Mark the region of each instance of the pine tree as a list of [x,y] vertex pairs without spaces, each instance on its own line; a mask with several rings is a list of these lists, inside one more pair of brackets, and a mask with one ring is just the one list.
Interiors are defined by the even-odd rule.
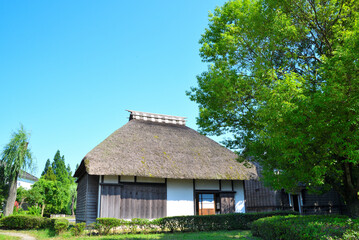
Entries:
[[54,158],[52,165],[52,168],[56,177],[57,181],[58,181],[66,185],[67,184],[70,182],[68,176],[68,172],[65,163],[64,155],[62,156],[60,155],[60,151],[58,150],[55,155]]
[[50,164],[50,159],[47,159],[44,170],[43,171],[41,175],[42,176],[46,174],[49,168],[51,163]]

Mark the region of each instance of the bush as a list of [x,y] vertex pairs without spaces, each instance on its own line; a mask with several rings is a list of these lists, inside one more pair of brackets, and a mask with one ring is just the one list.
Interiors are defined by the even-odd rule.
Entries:
[[274,216],[260,219],[252,223],[251,229],[253,235],[263,238],[264,240],[271,239],[294,240],[328,239],[358,239],[359,233],[359,220],[355,220],[353,221],[346,216],[296,216],[290,215],[292,216]]
[[129,221],[123,220],[124,219],[110,218],[97,218],[96,221],[95,225],[95,229],[97,230],[100,235],[105,235],[109,234],[110,230],[115,227],[124,226],[129,225]]
[[173,232],[178,230],[183,231],[203,231],[226,230],[246,230],[250,229],[250,223],[261,218],[271,216],[282,216],[290,214],[296,214],[295,212],[289,211],[278,211],[274,212],[252,213],[238,213],[217,215],[195,216],[182,216],[161,218],[152,220],[135,218],[129,221],[113,218],[97,218],[94,227],[100,235],[108,235],[112,228],[117,227],[128,228],[130,232],[135,233],[140,229],[144,233],[161,229],[164,231],[169,231]]
[[13,215],[5,217],[4,217],[0,219],[0,224],[2,228],[9,229],[34,229],[45,228],[49,228],[53,226],[53,222],[49,219],[47,218],[28,215]]
[[78,236],[82,235],[86,227],[86,223],[82,222],[83,223],[76,223],[71,230],[72,235],[77,236]]
[[172,232],[177,230],[184,231],[203,231],[226,230],[246,230],[250,229],[250,224],[254,221],[261,218],[271,216],[282,216],[290,214],[297,214],[291,211],[275,211],[273,212],[251,213],[236,213],[215,215],[193,216],[185,216],[169,217],[161,218],[156,220],[157,224],[164,230],[168,230]]
[[41,216],[41,208],[37,206],[30,206],[32,207],[28,207],[28,214],[30,215],[37,216]]
[[66,219],[56,219],[54,225],[54,227],[56,234],[60,234],[64,232],[68,229],[69,223],[70,222]]

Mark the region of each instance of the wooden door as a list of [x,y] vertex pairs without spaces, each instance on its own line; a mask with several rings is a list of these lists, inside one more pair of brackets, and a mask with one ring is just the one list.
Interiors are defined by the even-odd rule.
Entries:
[[233,213],[235,212],[235,208],[234,193],[222,193],[220,194],[221,204],[221,214],[229,213]]

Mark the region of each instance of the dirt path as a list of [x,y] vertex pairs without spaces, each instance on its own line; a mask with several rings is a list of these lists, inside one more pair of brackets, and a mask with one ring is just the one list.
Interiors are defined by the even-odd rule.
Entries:
[[2,235],[5,235],[17,237],[21,237],[22,240],[35,240],[37,239],[31,236],[26,234],[13,232],[5,231],[0,231],[1,236]]

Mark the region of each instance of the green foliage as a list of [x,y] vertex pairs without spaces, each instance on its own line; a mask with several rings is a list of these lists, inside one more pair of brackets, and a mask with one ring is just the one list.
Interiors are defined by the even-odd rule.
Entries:
[[243,213],[238,213],[217,215],[195,216],[182,216],[161,218],[152,220],[135,218],[130,221],[114,218],[97,218],[94,226],[100,235],[107,235],[114,227],[122,227],[122,229],[129,229],[131,233],[136,233],[139,231],[146,233],[153,230],[160,229],[173,232],[178,231],[186,231],[190,232],[199,231],[235,230],[239,229],[244,230],[250,229],[250,224],[254,221],[264,217],[273,216],[283,216],[296,213],[292,211],[276,211],[272,212],[252,213],[241,214]]
[[29,135],[24,129],[22,125],[21,125],[20,129],[12,134],[12,137],[9,143],[5,146],[1,155],[1,163],[4,167],[5,175],[5,180],[9,181],[13,181],[19,176],[20,170],[30,168],[32,167],[32,155],[30,150],[28,147],[29,139]]
[[44,176],[47,172],[50,166],[50,159],[46,159],[48,160],[46,161],[44,169],[41,175],[42,176]]
[[41,208],[38,206],[32,206],[28,207],[28,214],[30,215],[37,216],[41,216]]
[[289,216],[274,216],[260,219],[252,223],[251,229],[254,236],[258,236],[266,240],[276,239],[289,240],[301,240],[324,239],[358,239],[355,237],[359,236],[359,220],[352,220],[347,217],[341,216]]
[[48,216],[51,214],[57,214],[61,213],[66,214],[74,214],[74,210],[76,203],[77,192],[76,191],[76,184],[72,175],[71,170],[69,164],[66,168],[65,161],[65,157],[60,155],[60,151],[58,150],[55,155],[52,164],[49,159],[46,163],[45,168],[41,177],[39,181],[35,183],[29,193],[28,202],[32,205],[39,205],[44,206],[44,214]]
[[56,219],[54,224],[54,228],[57,235],[58,233],[58,235],[64,232],[68,229],[69,223],[70,222],[66,219]]
[[66,168],[64,155],[62,156],[60,155],[60,151],[58,150],[55,155],[52,164],[52,168],[56,177],[57,180],[62,183],[66,185],[69,185],[71,180],[69,174],[68,169]]
[[2,228],[9,229],[14,229],[18,230],[25,229],[31,229],[48,228],[53,227],[53,221],[47,218],[40,217],[27,215],[13,215],[5,217],[4,217],[0,219],[0,224]]
[[273,212],[251,213],[239,213],[225,214],[215,215],[193,216],[186,216],[168,217],[157,219],[156,222],[162,229],[169,229],[171,232],[180,230],[181,231],[204,231],[227,230],[235,230],[239,229],[244,230],[250,229],[250,224],[254,221],[261,218],[271,216],[281,216],[295,213],[291,211],[275,211]]
[[73,227],[72,229],[71,227],[71,232],[73,236],[81,236],[83,234],[86,227],[86,223],[76,223]]
[[200,113],[197,122],[202,133],[213,135],[229,134],[233,137],[225,141],[226,146],[258,161],[263,168],[264,181],[276,189],[284,188],[288,191],[295,191],[298,184],[304,184],[313,191],[319,186],[323,189],[334,188],[343,195],[347,203],[359,204],[358,196],[359,186],[359,156],[358,152],[359,140],[359,62],[359,1],[346,0],[342,1],[268,0],[233,0],[219,7],[210,15],[208,28],[202,36],[200,54],[204,62],[210,63],[207,71],[198,76],[198,86],[187,93],[192,101],[198,102]]
[[29,135],[24,129],[22,125],[21,125],[20,129],[16,132],[13,133],[9,143],[5,146],[1,154],[0,163],[2,167],[1,174],[0,174],[3,179],[1,179],[4,183],[8,183],[9,187],[8,189],[6,203],[4,211],[4,215],[7,216],[11,214],[13,210],[14,203],[16,198],[16,182],[18,177],[21,170],[26,169],[30,169],[32,166],[32,153],[28,147],[29,141]]
[[97,218],[96,221],[95,225],[95,229],[98,231],[99,235],[105,235],[109,234],[110,230],[115,227],[121,226],[125,226],[129,225],[129,221],[123,220],[124,219],[110,218]]

